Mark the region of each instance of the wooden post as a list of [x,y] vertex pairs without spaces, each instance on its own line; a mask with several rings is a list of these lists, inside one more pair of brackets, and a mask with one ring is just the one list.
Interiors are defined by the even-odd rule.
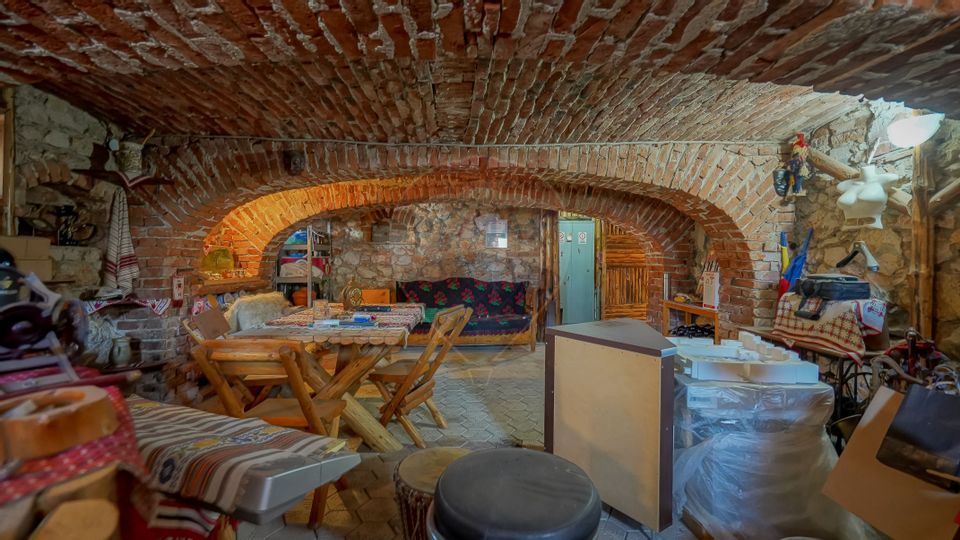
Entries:
[[935,339],[933,322],[934,282],[934,220],[929,211],[930,190],[934,183],[930,168],[928,157],[923,149],[924,145],[919,145],[914,148],[913,157],[913,193],[911,213],[912,234],[911,273],[913,283],[914,301],[911,307],[911,324],[924,338]]
[[15,170],[14,166],[15,156],[15,133],[14,129],[15,117],[14,88],[9,87],[2,90],[4,110],[2,118],[2,136],[0,136],[0,147],[2,147],[2,156],[0,156],[0,198],[3,204],[3,235],[16,235],[15,222]]

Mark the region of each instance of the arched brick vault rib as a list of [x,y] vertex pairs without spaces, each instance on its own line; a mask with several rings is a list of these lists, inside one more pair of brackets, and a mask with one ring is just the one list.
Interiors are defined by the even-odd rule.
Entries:
[[[472,177],[509,182],[519,178],[537,178],[549,182],[593,186],[658,198],[665,201],[709,228],[722,229],[709,231],[719,237],[737,233],[748,239],[765,241],[775,233],[776,215],[783,213],[767,176],[779,162],[779,147],[772,145],[697,143],[600,144],[568,146],[507,147],[380,145],[313,143],[286,143],[241,139],[208,139],[200,141],[168,141],[168,152],[160,164],[160,174],[178,180],[178,185],[154,192],[138,191],[145,208],[154,208],[153,217],[178,232],[203,235],[232,209],[264,195],[279,191],[344,180],[430,176],[457,179]],[[284,149],[302,150],[307,157],[307,167],[297,176],[286,174],[280,160]]]
[[[233,210],[210,235],[210,242],[230,244],[239,255],[245,267],[263,277],[271,277],[277,248],[290,232],[310,217],[347,208],[377,208],[429,201],[473,201],[484,204],[568,210],[608,220],[643,236],[650,243],[651,279],[648,285],[654,299],[651,312],[655,320],[662,292],[659,278],[664,271],[669,272],[680,287],[689,283],[691,249],[689,232],[693,229],[693,220],[663,201],[602,188],[569,184],[556,184],[534,179],[516,179],[509,183],[476,178],[455,180],[448,177],[424,177],[412,182],[408,179],[373,180],[336,183],[285,191],[262,197]],[[772,315],[771,306],[777,274],[761,256],[755,262],[747,251],[762,248],[762,244],[748,240],[717,217],[718,223],[708,224],[706,228],[715,239],[714,252],[723,267],[725,319],[728,323],[750,323],[757,317],[765,319]]]
[[230,244],[239,255],[245,268],[264,277],[272,277],[272,268],[260,262],[264,254],[273,253],[290,232],[311,217],[340,210],[362,208],[374,209],[428,202],[471,201],[487,205],[566,210],[604,219],[628,229],[649,241],[656,253],[673,252],[688,236],[694,221],[668,204],[655,199],[614,192],[606,189],[565,185],[556,186],[537,180],[529,179],[508,184],[481,180],[457,183],[428,178],[424,178],[412,184],[399,180],[375,180],[344,182],[285,191],[262,197],[232,211],[208,236],[208,244]]
[[[160,175],[175,179],[176,185],[134,190],[129,216],[142,268],[139,292],[145,297],[169,296],[170,276],[196,267],[206,235],[234,210],[255,199],[281,191],[344,181],[389,178],[406,186],[432,182],[439,186],[459,186],[466,182],[487,182],[491,185],[518,186],[535,178],[555,191],[566,189],[594,197],[607,193],[609,202],[636,195],[659,199],[703,225],[720,260],[726,285],[723,298],[732,323],[766,322],[773,314],[777,229],[793,221],[792,207],[780,207],[768,177],[779,161],[779,148],[773,145],[682,143],[622,144],[530,147],[495,147],[388,145],[259,142],[248,139],[165,140],[158,166]],[[300,149],[307,154],[307,167],[300,175],[286,174],[281,161],[283,149]],[[353,202],[363,205],[366,195],[356,194]]]

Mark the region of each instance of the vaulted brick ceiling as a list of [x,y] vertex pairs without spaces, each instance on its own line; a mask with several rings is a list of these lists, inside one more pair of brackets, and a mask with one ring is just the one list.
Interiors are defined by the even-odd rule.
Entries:
[[746,0],[551,0],[547,1],[313,0],[185,0],[174,2],[155,0],[6,0],[0,8],[0,77],[8,83],[33,83],[133,130],[172,133],[305,137],[392,142],[529,143],[643,140],[782,139],[797,129],[812,129],[856,105],[856,97],[816,93],[812,90],[885,98],[955,114],[960,111],[960,6],[956,0],[931,0],[914,9],[909,0]]

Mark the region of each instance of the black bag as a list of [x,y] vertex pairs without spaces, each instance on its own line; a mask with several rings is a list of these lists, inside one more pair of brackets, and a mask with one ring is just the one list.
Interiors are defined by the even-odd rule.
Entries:
[[[802,300],[796,314],[799,317],[817,321],[827,301],[871,299],[870,283],[853,276],[841,274],[813,274],[797,281],[793,291],[801,295]],[[815,309],[811,310],[806,309],[807,301],[812,298],[820,299]]]
[[960,396],[949,395],[916,385],[911,385],[895,416],[877,453],[876,458],[884,464],[955,493],[960,492],[960,484],[953,480],[960,472]]

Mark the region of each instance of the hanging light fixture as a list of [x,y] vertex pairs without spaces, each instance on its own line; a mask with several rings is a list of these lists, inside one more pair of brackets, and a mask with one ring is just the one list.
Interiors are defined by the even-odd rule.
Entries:
[[937,132],[945,114],[934,113],[917,116],[911,116],[891,123],[887,128],[888,140],[894,145],[901,148],[908,148],[917,146],[927,141]]

